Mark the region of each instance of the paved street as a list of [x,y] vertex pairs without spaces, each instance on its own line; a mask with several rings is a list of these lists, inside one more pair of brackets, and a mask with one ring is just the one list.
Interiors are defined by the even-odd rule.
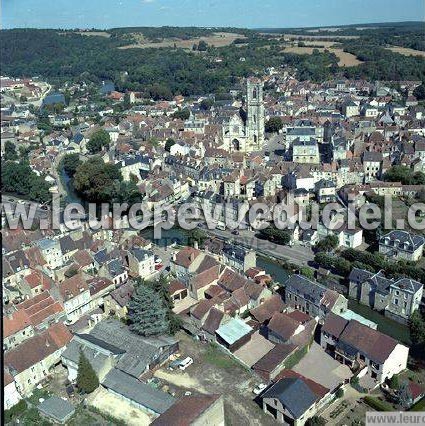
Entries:
[[240,231],[239,235],[233,235],[230,231],[212,230],[204,229],[208,234],[216,236],[227,241],[232,240],[241,245],[248,248],[251,248],[257,252],[257,254],[262,254],[266,256],[270,256],[280,260],[285,260],[302,265],[306,265],[314,259],[314,254],[311,248],[296,244],[293,246],[284,246],[273,243],[269,241],[260,239],[256,237],[254,232],[246,230]]

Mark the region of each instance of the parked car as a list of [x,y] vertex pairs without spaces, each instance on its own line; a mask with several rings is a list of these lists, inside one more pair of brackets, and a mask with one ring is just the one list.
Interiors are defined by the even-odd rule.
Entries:
[[231,233],[234,235],[239,235],[239,231],[237,230],[233,230]]
[[187,357],[180,363],[179,368],[179,369],[183,371],[192,364],[193,364],[193,359],[191,357]]
[[254,387],[255,388],[251,391],[256,395],[258,395],[262,393],[267,387],[267,385],[263,383],[261,383]]
[[168,369],[172,371],[178,368],[183,360],[181,358],[177,358],[169,364]]

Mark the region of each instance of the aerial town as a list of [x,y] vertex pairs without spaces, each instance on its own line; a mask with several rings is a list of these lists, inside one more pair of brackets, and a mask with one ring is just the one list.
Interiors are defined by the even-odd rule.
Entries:
[[[142,90],[121,90],[111,80],[53,82],[40,76],[22,78],[8,75],[1,76],[2,265],[4,416],[6,424],[129,425],[364,425],[366,412],[425,411],[425,255],[425,83],[419,80],[391,81],[340,77],[319,82],[299,78],[296,66],[285,64],[237,78],[226,93],[177,94],[168,99],[147,98]],[[92,227],[89,214],[80,215],[77,226],[69,226],[63,217],[69,203],[119,203],[144,203],[151,211],[171,208],[174,213],[187,203],[203,207],[202,219],[213,216],[212,223],[196,219],[188,230],[176,223],[163,229],[159,238],[154,237],[154,222],[140,230],[130,226],[127,209],[117,219],[108,209],[95,212],[103,226]],[[291,199],[290,227],[282,229],[271,222],[275,205]],[[226,226],[244,206],[248,208],[260,203],[270,210],[242,216],[237,227]],[[368,207],[380,206],[376,226],[366,227]],[[31,226],[11,216],[11,212],[25,212],[34,208]],[[54,207],[55,199],[60,207],[59,224],[51,227]],[[302,225],[312,216],[313,206],[317,206],[317,223],[309,228]],[[355,225],[346,222],[352,213]],[[227,206],[213,215],[219,205]]]

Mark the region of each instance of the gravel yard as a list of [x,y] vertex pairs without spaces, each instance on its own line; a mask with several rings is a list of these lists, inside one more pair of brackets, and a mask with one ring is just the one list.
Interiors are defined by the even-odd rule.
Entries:
[[185,333],[181,333],[177,336],[180,340],[180,350],[182,357],[191,356],[195,361],[183,372],[179,370],[169,371],[166,365],[154,373],[156,377],[175,386],[189,390],[194,393],[224,394],[226,425],[275,425],[273,419],[264,413],[257,403],[253,401],[254,395],[252,391],[253,387],[261,382],[249,369],[242,366],[230,356],[213,346],[195,341]]

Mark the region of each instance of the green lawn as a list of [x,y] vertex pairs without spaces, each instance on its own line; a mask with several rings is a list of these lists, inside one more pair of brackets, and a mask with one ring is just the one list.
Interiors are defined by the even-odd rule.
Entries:
[[366,318],[378,324],[378,330],[409,346],[411,345],[410,334],[409,328],[405,325],[399,323],[384,316],[378,312],[371,309],[370,307],[360,304],[356,300],[349,299],[348,305],[349,309]]
[[242,366],[239,363],[221,350],[213,344],[210,344],[207,349],[204,355],[204,361],[210,364],[219,368],[228,369],[232,369],[237,368]]
[[410,410],[411,411],[425,411],[425,398],[424,398],[421,400],[413,406]]

